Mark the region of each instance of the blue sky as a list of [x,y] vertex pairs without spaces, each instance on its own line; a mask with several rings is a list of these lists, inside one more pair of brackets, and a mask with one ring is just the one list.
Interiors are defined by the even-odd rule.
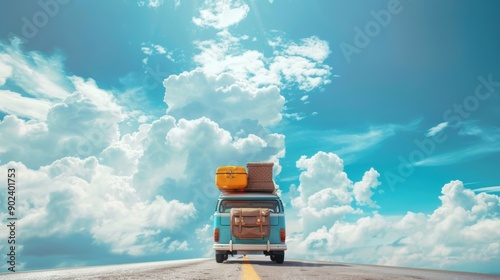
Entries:
[[[499,273],[500,249],[500,181],[498,174],[500,127],[500,21],[497,1],[356,1],[160,1],[84,1],[44,0],[37,2],[3,1],[0,16],[0,164],[2,170],[14,167],[19,175],[19,269],[26,270],[211,256],[211,215],[217,192],[212,179],[217,165],[244,165],[249,161],[274,161],[276,180],[287,209],[288,257],[336,261]],[[2,191],[0,207],[6,209],[6,194]]]

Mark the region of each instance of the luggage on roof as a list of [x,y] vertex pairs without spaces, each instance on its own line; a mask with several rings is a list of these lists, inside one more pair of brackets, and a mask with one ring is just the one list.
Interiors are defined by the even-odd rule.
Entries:
[[251,162],[247,164],[247,169],[242,166],[222,166],[217,168],[215,182],[221,192],[232,192],[236,191],[253,192],[260,192],[273,193],[276,191],[275,184],[273,180],[273,169],[274,163],[270,162]]
[[247,187],[247,175],[245,167],[241,166],[222,166],[217,168],[215,182],[217,186],[220,190],[234,190],[243,189]]
[[275,191],[275,185],[273,179],[273,167],[274,163],[270,162],[264,162],[266,163],[258,162],[247,163],[248,175],[248,184],[245,190],[247,192],[269,192],[271,193]]

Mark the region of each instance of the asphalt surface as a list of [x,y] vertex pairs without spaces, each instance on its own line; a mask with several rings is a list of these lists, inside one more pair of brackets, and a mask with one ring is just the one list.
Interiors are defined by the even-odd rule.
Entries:
[[458,280],[471,279],[500,279],[500,275],[479,274],[447,271],[379,266],[296,260],[287,260],[282,264],[277,264],[262,256],[250,256],[247,258],[233,257],[221,264],[216,263],[214,259],[200,259],[173,261],[142,263],[120,265],[37,271],[9,273],[0,273],[0,279],[354,279],[372,280],[405,279],[454,279]]

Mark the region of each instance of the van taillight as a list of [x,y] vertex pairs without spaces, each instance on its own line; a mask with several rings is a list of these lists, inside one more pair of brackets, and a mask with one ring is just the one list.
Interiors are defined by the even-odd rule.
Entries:
[[214,242],[219,242],[220,233],[219,232],[219,228],[215,228],[214,233]]
[[281,228],[280,233],[280,238],[281,242],[285,242],[286,238],[286,233],[284,228]]

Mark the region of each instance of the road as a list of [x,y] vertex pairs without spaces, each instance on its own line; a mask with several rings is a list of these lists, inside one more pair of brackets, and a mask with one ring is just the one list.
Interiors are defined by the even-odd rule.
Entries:
[[0,279],[347,279],[352,280],[361,279],[366,280],[413,279],[454,279],[458,280],[473,279],[500,279],[500,275],[477,274],[469,273],[433,270],[367,265],[297,260],[287,260],[282,264],[277,264],[264,257],[258,256],[240,257],[233,257],[221,264],[217,264],[214,259],[199,259],[143,263],[92,267],[24,272],[8,273],[0,274]]

